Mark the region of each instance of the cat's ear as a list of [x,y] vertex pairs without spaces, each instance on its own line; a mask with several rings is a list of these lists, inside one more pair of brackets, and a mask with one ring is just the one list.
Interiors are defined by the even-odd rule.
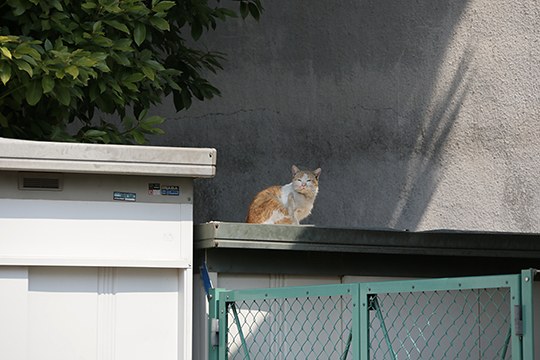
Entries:
[[300,170],[296,165],[292,165],[292,174],[293,176],[297,174]]
[[313,171],[314,174],[317,180],[318,180],[321,172],[321,168],[317,168],[317,169]]

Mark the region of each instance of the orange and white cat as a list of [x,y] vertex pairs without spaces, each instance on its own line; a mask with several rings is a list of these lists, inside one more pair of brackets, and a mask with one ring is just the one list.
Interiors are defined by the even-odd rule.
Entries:
[[313,171],[304,171],[293,165],[292,170],[293,177],[291,183],[281,186],[272,186],[263,190],[256,195],[249,207],[246,223],[274,224],[297,224],[311,214],[315,199],[318,193],[318,185],[321,169],[319,168]]

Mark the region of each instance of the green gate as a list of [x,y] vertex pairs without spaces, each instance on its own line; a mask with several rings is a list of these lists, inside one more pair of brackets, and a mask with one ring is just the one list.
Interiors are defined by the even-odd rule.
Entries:
[[387,359],[391,360],[412,359],[519,359],[534,360],[533,308],[533,281],[536,270],[524,270],[520,275],[510,275],[420,280],[396,281],[246,290],[234,290],[212,289],[210,293],[210,331],[209,360],[222,360],[337,359]]

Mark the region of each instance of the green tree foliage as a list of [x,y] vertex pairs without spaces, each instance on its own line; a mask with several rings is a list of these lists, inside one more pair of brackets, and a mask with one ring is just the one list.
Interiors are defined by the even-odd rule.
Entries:
[[[194,98],[202,101],[220,94],[204,77],[204,73],[219,71],[224,53],[197,50],[186,43],[187,37],[198,40],[205,31],[215,30],[218,22],[237,16],[237,12],[220,5],[219,0],[178,0],[0,0],[0,136],[26,139],[115,143],[145,143],[147,134],[159,134],[163,131],[157,126],[163,122],[163,117],[148,115],[148,109],[172,93],[177,111],[189,108]],[[250,16],[258,20],[262,8],[260,0],[239,0],[238,11],[243,18]],[[123,120],[119,123],[96,118],[98,113],[113,114]],[[68,134],[67,127],[79,129],[76,134]]]

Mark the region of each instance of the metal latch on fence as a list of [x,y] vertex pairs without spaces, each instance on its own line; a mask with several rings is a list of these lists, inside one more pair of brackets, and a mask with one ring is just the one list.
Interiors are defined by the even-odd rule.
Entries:
[[[200,272],[206,294],[209,301],[213,300],[211,292],[214,288],[210,278],[206,263],[203,263],[200,268]],[[245,354],[245,359],[250,360],[249,353],[238,315],[235,303],[232,303],[229,305],[233,313],[235,322],[239,330],[239,333],[241,340],[242,347]],[[219,319],[212,318],[210,321],[210,342],[211,346],[215,347],[219,347]]]
[[219,320],[217,319],[211,319],[210,324],[210,342],[211,346],[215,347],[219,346]]

